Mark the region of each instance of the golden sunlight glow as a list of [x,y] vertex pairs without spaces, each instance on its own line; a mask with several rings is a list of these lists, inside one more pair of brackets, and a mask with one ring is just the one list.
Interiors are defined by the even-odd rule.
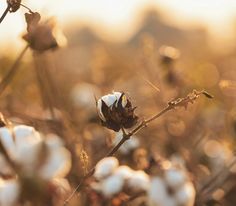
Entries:
[[[232,40],[232,29],[233,31],[232,23],[236,21],[236,0],[161,0],[99,0],[99,2],[94,0],[39,0],[26,0],[21,2],[34,10],[42,13],[46,16],[55,16],[63,26],[70,22],[87,23],[94,24],[100,34],[101,35],[109,40],[126,40],[134,33],[137,28],[140,21],[140,13],[146,7],[155,7],[162,13],[167,21],[178,25],[182,27],[191,26],[195,24],[201,24],[207,27],[210,33],[217,37],[217,41]],[[25,11],[23,8],[18,12],[8,15],[1,25],[0,30],[0,38],[1,44],[6,46],[14,43],[16,46],[22,44],[20,37],[24,30],[25,26],[24,19],[22,16]],[[5,3],[1,3],[0,7],[0,11],[3,11],[5,7]],[[11,41],[17,37],[18,37],[17,43]]]

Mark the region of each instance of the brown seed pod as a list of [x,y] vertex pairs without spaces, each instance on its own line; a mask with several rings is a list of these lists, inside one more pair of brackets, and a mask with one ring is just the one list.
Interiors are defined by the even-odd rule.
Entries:
[[10,6],[10,10],[8,11],[12,12],[15,12],[20,8],[21,4],[21,0],[7,0],[8,5]]

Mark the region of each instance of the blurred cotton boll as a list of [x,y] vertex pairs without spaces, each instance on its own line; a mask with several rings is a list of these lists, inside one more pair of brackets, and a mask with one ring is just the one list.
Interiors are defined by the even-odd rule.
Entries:
[[148,191],[148,200],[149,206],[193,206],[194,204],[196,192],[192,182],[189,179],[188,173],[186,172],[184,168],[175,167],[173,164],[171,167],[163,170],[163,176],[154,176],[151,180],[150,187]]
[[133,170],[127,166],[123,165],[121,166],[120,166],[115,170],[114,174],[117,175],[118,175],[125,179],[125,180],[130,178],[133,174]]
[[94,96],[95,94],[100,96],[100,92],[98,88],[95,85],[86,83],[78,83],[72,88],[70,96],[71,96],[72,101],[75,106],[80,107],[86,109],[93,109],[95,106],[95,98]]
[[39,172],[40,176],[46,179],[58,178],[63,177],[67,175],[71,167],[71,155],[68,150],[63,147],[63,144],[59,137],[55,135],[51,135],[47,137],[45,141],[47,155],[45,163],[41,167]]
[[[32,172],[35,168],[38,156],[39,155],[42,144],[42,140],[39,133],[32,127],[27,126],[23,125],[19,125],[12,128],[4,127],[0,128],[0,139],[8,154],[13,161],[20,165],[25,172]],[[2,156],[1,159],[3,158]],[[4,166],[3,169],[4,171]]]
[[105,158],[104,158],[98,162],[95,168],[95,170],[94,177],[99,180],[100,180],[112,174],[118,166],[119,164],[118,160],[114,157],[107,157]]
[[[135,136],[133,136],[121,146],[119,150],[120,153],[126,155],[128,154],[139,147],[140,146],[140,142],[138,138]],[[123,137],[123,133],[122,132],[118,132],[115,137],[113,141],[113,145],[115,146],[122,138]]]
[[[106,198],[111,198],[118,194],[122,192],[126,192],[130,194],[131,195],[136,194],[139,192],[145,192],[148,190],[149,186],[149,177],[145,172],[140,170],[138,171],[133,170],[129,167],[124,165],[120,166],[118,166],[118,161],[117,159],[113,157],[108,157],[110,158],[105,158],[100,161],[96,166],[94,175],[97,180],[97,182],[92,183],[91,187],[96,191],[101,194]],[[101,172],[100,172],[98,176],[98,170],[99,171],[103,171],[101,176]],[[101,177],[97,179],[97,176]]]
[[124,184],[124,178],[120,175],[115,174],[110,176],[105,179],[98,185],[97,190],[102,193],[104,197],[109,198],[110,198],[122,191]]
[[166,182],[170,187],[175,188],[179,187],[180,185],[184,184],[186,177],[185,173],[183,171],[172,168],[170,169],[165,172],[165,176]]
[[[44,139],[33,127],[22,125],[17,126],[13,126],[12,128],[4,127],[0,128],[0,139],[5,149],[9,155],[13,162],[20,166],[20,170],[27,176],[32,177],[30,176],[38,175],[42,178],[48,180],[57,177],[64,177],[69,172],[71,165],[71,156],[68,150],[64,148],[62,141],[56,135],[52,135]],[[1,164],[0,172],[4,174],[8,170],[5,168]],[[2,162],[4,158],[2,155],[0,159]],[[9,164],[5,163],[6,167]]]
[[6,180],[0,179],[0,205],[3,206],[12,206],[16,205],[16,203],[18,199],[20,192],[20,187],[17,181],[15,180]]
[[140,171],[134,171],[131,177],[130,175],[130,179],[129,177],[127,181],[127,186],[131,191],[131,193],[143,192],[148,190],[149,186],[149,177],[144,171],[138,170]]

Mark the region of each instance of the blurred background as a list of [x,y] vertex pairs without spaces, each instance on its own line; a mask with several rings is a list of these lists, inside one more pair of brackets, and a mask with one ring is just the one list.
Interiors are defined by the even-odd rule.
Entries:
[[[26,0],[21,2],[41,14],[43,20],[52,17],[57,20],[57,24],[62,30],[67,40],[67,45],[56,50],[46,52],[36,56],[30,51],[26,53],[14,78],[1,95],[0,110],[15,123],[23,123],[35,126],[39,130],[45,132],[55,132],[64,137],[68,147],[72,152],[74,160],[73,168],[68,178],[74,185],[83,174],[80,162],[81,147],[88,154],[90,167],[105,154],[112,147],[115,134],[102,127],[98,121],[94,96],[98,98],[112,91],[123,91],[129,94],[140,118],[146,118],[161,110],[171,99],[185,96],[194,89],[200,90],[205,89],[214,96],[213,100],[201,98],[186,110],[181,108],[171,112],[139,133],[137,137],[141,143],[130,154],[120,154],[120,160],[138,169],[144,169],[146,164],[139,164],[144,150],[146,160],[157,154],[169,158],[177,154],[185,160],[189,169],[193,174],[195,182],[197,188],[202,188],[205,181],[213,176],[223,168],[227,175],[222,175],[210,191],[210,205],[219,204],[232,206],[236,204],[235,194],[236,190],[236,167],[231,167],[229,172],[228,165],[234,157],[236,142],[236,0],[98,0],[49,0]],[[24,13],[28,11],[22,8],[17,12],[8,14],[0,26],[0,78],[6,74],[25,44],[22,37],[26,30]],[[49,75],[55,87],[53,92],[49,92],[49,97],[54,116],[48,112],[48,106],[38,85],[36,67],[41,68],[50,72],[43,75]],[[65,135],[59,128],[64,114],[68,115],[74,132]],[[3,1],[0,5],[0,11],[4,10],[6,5]],[[50,124],[45,123],[46,119]]]

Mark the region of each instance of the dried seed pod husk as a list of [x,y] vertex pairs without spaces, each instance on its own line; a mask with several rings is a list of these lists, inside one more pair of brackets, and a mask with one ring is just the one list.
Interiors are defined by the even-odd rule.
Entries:
[[7,0],[8,5],[10,6],[10,10],[8,11],[12,12],[15,12],[20,8],[21,4],[21,0]]

